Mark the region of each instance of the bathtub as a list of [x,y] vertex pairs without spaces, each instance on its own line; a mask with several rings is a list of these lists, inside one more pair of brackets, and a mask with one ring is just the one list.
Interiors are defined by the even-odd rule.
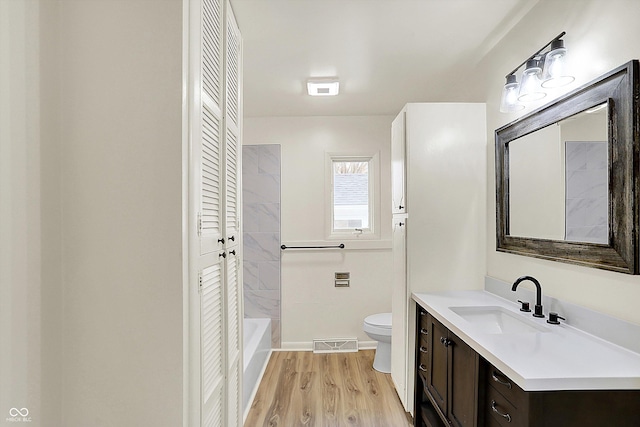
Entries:
[[271,349],[271,319],[265,318],[249,319],[245,318],[243,324],[243,357],[244,361],[243,372],[243,408],[246,417],[249,403],[255,394],[261,376],[268,359]]

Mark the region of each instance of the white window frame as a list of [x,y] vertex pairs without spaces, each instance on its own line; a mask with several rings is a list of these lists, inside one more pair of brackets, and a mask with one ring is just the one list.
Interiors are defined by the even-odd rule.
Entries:
[[[379,152],[357,153],[352,154],[336,153],[326,153],[325,184],[326,225],[325,227],[327,240],[365,240],[380,239],[380,177]],[[334,229],[334,199],[333,162],[368,162],[369,207],[369,228],[358,231],[354,229]]]

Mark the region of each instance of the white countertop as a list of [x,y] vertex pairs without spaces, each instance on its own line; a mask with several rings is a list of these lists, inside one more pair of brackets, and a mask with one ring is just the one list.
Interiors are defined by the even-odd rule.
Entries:
[[[450,291],[438,293],[413,293],[413,299],[434,317],[462,339],[484,358],[500,370],[526,391],[571,390],[619,390],[640,389],[640,354],[614,344],[565,324],[553,325],[546,323],[546,319],[534,318],[530,313],[519,312],[519,304],[504,299],[485,291]],[[488,333],[455,313],[449,308],[465,306],[499,306],[538,324],[545,331],[526,333],[500,334]]]

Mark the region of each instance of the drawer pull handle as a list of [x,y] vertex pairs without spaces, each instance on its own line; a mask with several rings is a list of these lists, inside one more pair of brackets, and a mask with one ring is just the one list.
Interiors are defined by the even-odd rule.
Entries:
[[419,370],[423,372],[427,372],[427,369],[425,365],[424,364],[420,364],[418,367]]
[[510,382],[499,378],[499,376],[496,371],[493,371],[492,374],[492,379],[496,382],[505,386],[510,389],[512,388],[512,386]]
[[428,335],[428,330],[424,328],[421,328],[420,331],[421,334],[424,335]]
[[511,416],[507,413],[504,414],[497,410],[499,409],[496,408],[496,404],[495,400],[492,400],[491,403],[491,409],[497,414],[504,418],[510,423],[511,421]]
[[441,337],[440,340],[441,343],[446,347],[452,346],[455,343],[450,339],[445,337]]
[[428,353],[428,351],[426,347],[422,346],[420,346],[419,349],[420,352],[423,353]]

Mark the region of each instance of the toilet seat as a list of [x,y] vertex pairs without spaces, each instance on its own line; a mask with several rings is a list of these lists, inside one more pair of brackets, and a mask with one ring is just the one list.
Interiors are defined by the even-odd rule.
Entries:
[[392,320],[391,313],[379,313],[368,316],[364,319],[364,323],[363,327],[365,332],[381,335],[387,336],[391,336],[392,324]]
[[380,328],[386,328],[390,329],[392,324],[392,317],[391,313],[380,313],[367,316],[364,321],[366,324]]

